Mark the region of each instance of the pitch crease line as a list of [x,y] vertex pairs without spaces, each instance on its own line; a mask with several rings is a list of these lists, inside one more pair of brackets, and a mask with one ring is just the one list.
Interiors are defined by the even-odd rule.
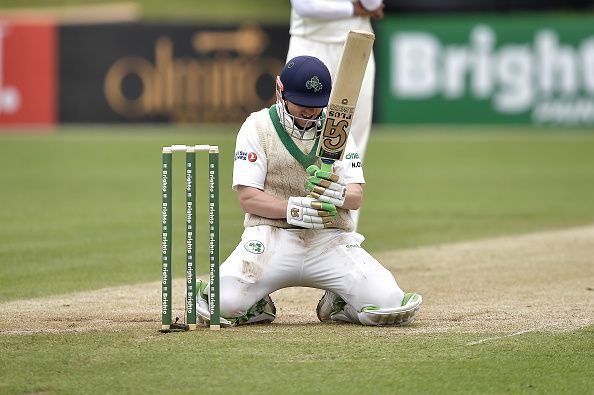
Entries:
[[[557,323],[553,323],[536,327],[529,329],[519,331],[504,335],[500,336],[487,338],[467,343],[466,346],[472,346],[484,343],[490,341],[499,340],[524,334],[540,330],[551,327],[562,326],[564,323],[558,322]],[[581,324],[580,328],[584,326]]]

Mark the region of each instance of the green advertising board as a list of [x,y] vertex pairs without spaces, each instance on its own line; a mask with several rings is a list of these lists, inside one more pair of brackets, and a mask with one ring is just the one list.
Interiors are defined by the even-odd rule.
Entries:
[[377,64],[375,100],[375,121],[382,123],[475,123],[557,125],[594,127],[594,15],[512,14],[483,15],[388,16],[375,25],[377,39],[375,49]]

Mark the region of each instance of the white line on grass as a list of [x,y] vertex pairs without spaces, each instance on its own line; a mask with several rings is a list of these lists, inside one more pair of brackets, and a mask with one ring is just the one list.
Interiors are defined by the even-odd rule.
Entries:
[[537,327],[508,334],[500,336],[482,339],[480,340],[467,343],[468,346],[472,346],[484,343],[484,342],[503,339],[506,338],[520,335],[542,329],[551,325],[546,325],[541,327]]
[[[511,333],[505,335],[487,338],[467,343],[466,346],[472,346],[484,343],[489,341],[493,341],[521,335],[550,327],[564,327],[565,322],[557,322],[536,327]],[[584,319],[580,320],[581,324],[577,328],[573,328],[573,330],[579,329],[590,324],[590,320]]]

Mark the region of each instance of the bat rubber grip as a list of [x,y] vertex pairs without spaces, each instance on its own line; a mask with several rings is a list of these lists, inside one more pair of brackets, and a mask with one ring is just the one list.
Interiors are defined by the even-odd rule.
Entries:
[[327,172],[332,173],[332,168],[333,162],[331,161],[325,161],[323,160],[321,164],[321,170]]

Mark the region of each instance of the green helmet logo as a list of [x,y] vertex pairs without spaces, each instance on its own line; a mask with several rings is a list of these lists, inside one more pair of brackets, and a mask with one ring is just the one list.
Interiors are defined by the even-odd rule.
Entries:
[[314,92],[318,92],[322,90],[323,86],[318,77],[319,76],[313,76],[311,79],[306,82],[306,88],[310,90],[313,88]]

